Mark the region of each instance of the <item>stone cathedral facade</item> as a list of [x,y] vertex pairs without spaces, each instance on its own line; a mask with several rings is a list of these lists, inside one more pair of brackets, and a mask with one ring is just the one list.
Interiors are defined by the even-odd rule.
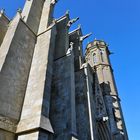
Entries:
[[112,69],[109,58],[110,52],[106,43],[101,40],[95,40],[87,45],[85,55],[82,52],[82,42],[91,34],[83,35],[80,26],[72,32],[69,31],[70,26],[79,19],[71,19],[68,12],[63,16],[58,19],[53,19],[53,10],[57,0],[26,0],[23,11],[19,10],[12,20],[8,19],[3,10],[0,13],[0,140],[128,140],[127,134],[117,89],[115,83]]

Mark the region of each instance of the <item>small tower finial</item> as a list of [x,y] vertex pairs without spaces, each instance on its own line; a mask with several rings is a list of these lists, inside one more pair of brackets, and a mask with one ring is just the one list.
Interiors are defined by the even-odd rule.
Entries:
[[6,13],[5,12],[5,9],[1,9],[0,12],[2,14]]
[[20,8],[18,8],[17,11],[18,13],[22,13],[22,9]]
[[65,14],[68,15],[69,15],[69,10],[67,10]]
[[79,30],[81,28],[81,24],[79,24],[78,27]]
[[17,13],[20,17],[21,19],[22,17],[21,12],[22,14],[22,10],[23,9],[19,8],[17,9]]

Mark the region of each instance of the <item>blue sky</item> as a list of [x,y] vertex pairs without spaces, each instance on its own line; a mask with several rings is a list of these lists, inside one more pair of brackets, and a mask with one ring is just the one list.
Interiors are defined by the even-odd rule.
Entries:
[[[69,9],[71,18],[80,17],[80,19],[72,28],[72,29],[76,28],[78,24],[82,25],[84,35],[85,34],[90,32],[94,32],[92,36],[84,42],[84,47],[87,42],[91,41],[95,38],[105,40],[109,45],[110,50],[115,53],[111,57],[111,61],[113,66],[115,77],[119,93],[122,102],[121,102],[125,119],[126,125],[128,130],[129,138],[131,140],[140,140],[140,96],[139,92],[140,84],[140,41],[140,1],[138,0],[80,0],[60,0],[56,6],[55,13],[55,17],[59,17],[63,15],[67,9],[68,11]],[[7,15],[11,18],[13,17],[19,7],[23,7],[25,0],[0,0],[0,8],[5,8]]]

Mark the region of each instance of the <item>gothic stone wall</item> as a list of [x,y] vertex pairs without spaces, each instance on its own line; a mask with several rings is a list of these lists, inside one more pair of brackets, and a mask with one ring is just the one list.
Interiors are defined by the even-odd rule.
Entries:
[[75,100],[73,94],[75,94],[74,89],[74,72],[73,57],[69,56],[65,56],[65,57],[59,59],[54,62],[54,67],[52,87],[51,99],[50,114],[50,118],[52,126],[54,130],[53,140],[60,140],[65,139],[63,140],[68,140],[72,137],[72,133],[75,131],[75,127],[72,125],[75,125],[75,118],[73,117],[75,113],[74,108]]

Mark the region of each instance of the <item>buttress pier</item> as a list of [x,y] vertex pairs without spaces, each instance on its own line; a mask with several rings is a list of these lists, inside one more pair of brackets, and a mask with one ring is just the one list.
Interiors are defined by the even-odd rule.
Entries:
[[58,19],[54,19],[53,14],[54,8],[57,2],[56,0],[26,0],[23,10],[18,9],[17,13],[13,19],[11,20],[7,17],[4,10],[1,10],[0,15],[0,140],[128,140],[127,133],[120,103],[120,99],[117,90],[109,57],[110,52],[105,42],[100,40],[95,40],[87,45],[85,55],[83,55],[83,40],[90,36],[90,34],[84,35],[80,26],[76,29],[70,32],[70,27],[80,18],[71,19],[68,12]]

